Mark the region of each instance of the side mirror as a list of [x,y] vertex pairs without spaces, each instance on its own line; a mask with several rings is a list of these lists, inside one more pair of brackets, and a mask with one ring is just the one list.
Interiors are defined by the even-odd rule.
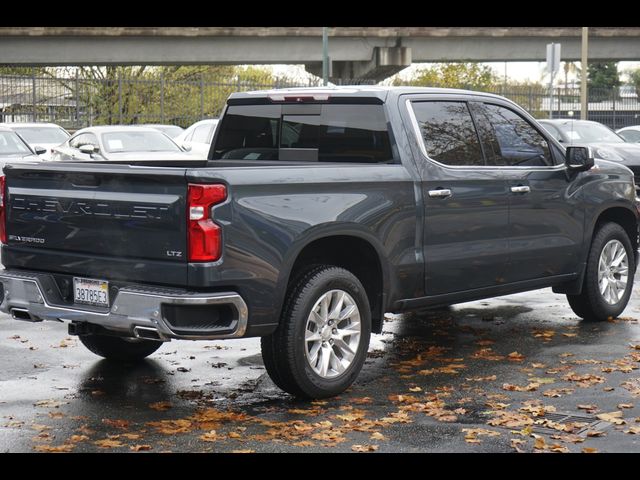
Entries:
[[41,146],[37,145],[35,147],[34,145],[34,150],[37,155],[41,155],[47,152],[47,149]]
[[192,150],[192,145],[190,143],[186,142],[181,145],[181,146],[184,151],[189,152]]
[[569,146],[566,150],[566,166],[569,171],[586,171],[590,169],[595,165],[594,156],[590,147],[578,146]]
[[84,144],[86,145],[82,145],[78,148],[81,153],[91,155],[97,151],[99,149],[95,146],[90,144]]

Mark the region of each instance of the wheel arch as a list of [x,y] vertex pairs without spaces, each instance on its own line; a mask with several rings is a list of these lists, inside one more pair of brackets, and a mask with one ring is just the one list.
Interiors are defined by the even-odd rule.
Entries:
[[357,228],[344,226],[337,229],[333,224],[330,229],[316,228],[309,232],[297,241],[284,260],[278,280],[277,291],[282,292],[278,302],[278,319],[280,314],[289,288],[306,266],[317,264],[325,264],[339,266],[352,272],[362,283],[369,299],[372,316],[372,332],[379,333],[382,329],[382,324],[387,305],[387,296],[389,277],[389,265],[384,254],[384,250],[378,239],[369,232]]

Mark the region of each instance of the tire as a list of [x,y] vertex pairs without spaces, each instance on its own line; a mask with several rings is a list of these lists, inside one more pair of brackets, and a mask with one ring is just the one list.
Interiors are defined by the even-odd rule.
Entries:
[[[350,272],[342,268],[324,265],[309,268],[288,291],[278,327],[274,333],[261,339],[262,356],[267,372],[278,387],[295,396],[305,398],[325,398],[337,395],[347,389],[356,379],[366,358],[371,332],[371,315],[369,303],[365,290],[360,281]],[[329,315],[323,318],[321,301],[325,299]],[[319,327],[324,318],[327,322],[323,328]],[[321,313],[312,315],[312,310]]]
[[[593,238],[586,266],[586,270],[581,295],[567,295],[569,304],[576,315],[588,321],[603,321],[619,316],[626,307],[632,292],[635,269],[635,258],[631,242],[625,230],[618,223],[604,223],[596,232]],[[612,265],[617,262],[610,262],[607,253],[602,257],[603,261],[602,266],[612,267],[614,270],[604,268],[604,283],[600,283],[599,274],[600,261],[604,248],[609,253],[615,252],[614,259],[621,256],[620,245],[624,246],[627,268],[626,285],[623,291],[619,282],[625,278],[620,272],[625,272],[621,267],[623,263],[617,266]],[[610,283],[607,278],[615,279],[620,291],[612,291],[605,289],[603,293],[601,287]]]
[[140,339],[127,338],[105,335],[90,334],[88,335],[80,335],[79,338],[83,345],[93,353],[106,359],[121,362],[142,360],[159,349],[163,342]]

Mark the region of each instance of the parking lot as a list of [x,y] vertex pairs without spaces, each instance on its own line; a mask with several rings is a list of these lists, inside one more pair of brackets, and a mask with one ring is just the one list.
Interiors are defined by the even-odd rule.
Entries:
[[66,325],[51,323],[32,324],[10,320],[5,314],[0,320],[0,360],[5,367],[0,374],[0,452],[94,452],[98,451],[173,452],[374,452],[637,452],[640,429],[640,377],[637,370],[640,363],[640,303],[636,292],[622,318],[598,324],[581,322],[573,315],[562,296],[545,290],[459,305],[451,309],[404,316],[387,316],[382,335],[373,335],[368,359],[358,380],[345,394],[333,399],[311,402],[298,401],[276,389],[264,371],[257,339],[211,342],[172,342],[138,365],[115,365],[94,356],[66,332]]

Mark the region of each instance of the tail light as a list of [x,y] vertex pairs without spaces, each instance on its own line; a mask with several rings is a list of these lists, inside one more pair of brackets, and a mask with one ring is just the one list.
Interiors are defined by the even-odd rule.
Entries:
[[219,184],[212,185],[196,184],[188,184],[188,261],[214,261],[220,259],[222,247],[221,227],[215,223],[212,218],[211,207],[224,201],[227,195],[226,186]]
[[7,243],[6,222],[6,178],[4,175],[0,177],[0,241],[3,245]]

